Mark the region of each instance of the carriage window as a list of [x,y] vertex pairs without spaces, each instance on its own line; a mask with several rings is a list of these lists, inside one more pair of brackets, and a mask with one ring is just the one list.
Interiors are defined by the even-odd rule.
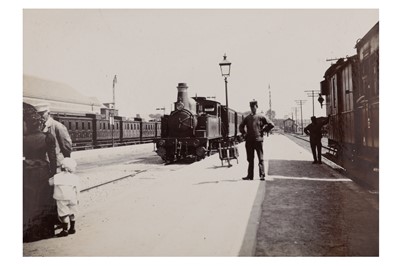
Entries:
[[72,123],[71,122],[67,123],[69,124],[69,129],[72,129]]
[[90,130],[91,129],[91,125],[88,121],[88,129]]
[[85,129],[85,126],[83,121],[82,124],[82,129]]
[[112,128],[110,127],[110,123],[108,123],[108,129]]
[[333,103],[333,107],[336,108],[336,80],[334,77],[332,80],[332,89]]
[[215,115],[216,109],[215,111],[215,106],[213,105],[205,105],[204,108],[204,112],[206,112],[206,113]]
[[373,83],[374,89],[374,95],[379,95],[379,82],[378,82],[379,80],[378,75],[379,75],[378,71],[379,71],[376,63],[375,62],[373,69],[373,75],[374,85]]
[[118,122],[116,125],[117,129],[119,129]]
[[75,122],[75,128],[78,129],[79,129],[78,122]]

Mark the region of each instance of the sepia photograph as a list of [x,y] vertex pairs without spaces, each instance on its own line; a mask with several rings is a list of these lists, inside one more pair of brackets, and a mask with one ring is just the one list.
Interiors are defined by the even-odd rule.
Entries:
[[380,24],[384,19],[378,5],[351,7],[294,7],[218,6],[214,7],[114,6],[26,6],[20,9],[21,54],[20,93],[15,104],[22,119],[22,136],[17,136],[23,165],[18,159],[18,205],[14,205],[16,234],[12,239],[19,247],[16,253],[25,259],[36,257],[215,258],[255,257],[267,259],[288,258],[368,258],[375,262],[382,257],[382,218],[380,194],[384,193],[380,171],[380,86]]

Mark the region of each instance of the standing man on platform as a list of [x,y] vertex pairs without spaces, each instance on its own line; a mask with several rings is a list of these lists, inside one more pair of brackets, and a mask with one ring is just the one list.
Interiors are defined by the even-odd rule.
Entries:
[[[318,121],[316,117],[312,115],[311,120],[313,122],[303,129],[305,133],[310,136],[310,144],[313,156],[314,162],[313,160],[313,164],[322,164],[321,157],[321,153],[322,145],[321,141],[322,135],[322,131],[321,133],[322,127],[326,124],[328,124],[330,116],[329,116],[321,121]],[[315,153],[318,153],[318,161],[317,158],[317,154]]]
[[249,164],[247,176],[242,179],[245,180],[253,180],[254,170],[254,151],[256,151],[258,157],[259,163],[259,170],[260,180],[265,180],[265,175],[263,155],[263,136],[265,132],[269,132],[274,126],[272,122],[267,120],[265,116],[256,113],[257,111],[258,105],[257,101],[254,100],[250,102],[251,114],[244,118],[242,122],[239,127],[240,131],[245,138],[246,142],[245,147],[246,145],[247,160]]
[[50,115],[50,105],[47,103],[40,103],[35,106],[36,110],[42,117],[44,121],[44,125],[43,132],[48,132],[52,134],[56,140],[56,146],[57,168],[57,172],[60,172],[61,168],[61,163],[65,157],[70,157],[72,150],[72,141],[67,129],[63,124],[53,119]]

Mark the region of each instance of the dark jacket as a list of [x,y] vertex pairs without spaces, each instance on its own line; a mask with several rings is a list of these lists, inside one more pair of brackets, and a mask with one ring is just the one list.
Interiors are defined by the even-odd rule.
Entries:
[[315,123],[312,123],[308,125],[308,126],[304,128],[304,132],[308,135],[310,136],[310,142],[320,142],[322,137],[322,127],[327,124],[329,123],[329,115],[328,117],[322,120],[318,121],[318,118]]
[[[239,127],[240,132],[244,135],[246,140],[249,141],[263,141],[263,137],[264,133],[269,132],[274,126],[273,122],[268,121],[266,117],[262,115],[258,114],[249,114],[248,116],[244,118]],[[245,129],[246,126],[246,131]]]
[[56,154],[56,142],[54,137],[50,133],[36,132],[37,133],[30,134],[23,137],[23,155],[27,161],[27,162],[36,160],[47,161],[49,162],[49,166],[50,176],[53,176],[56,172],[57,165]]

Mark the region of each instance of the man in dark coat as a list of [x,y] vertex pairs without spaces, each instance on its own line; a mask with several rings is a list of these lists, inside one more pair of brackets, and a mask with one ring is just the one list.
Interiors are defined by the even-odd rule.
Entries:
[[56,203],[53,197],[53,191],[48,182],[49,178],[53,176],[56,172],[57,163],[56,156],[56,139],[49,133],[45,133],[41,132],[42,125],[43,121],[41,117],[31,105],[24,103],[23,121],[24,125],[23,148],[23,154],[24,158],[23,163],[23,242],[29,242],[52,237],[54,236],[54,227],[57,215]]
[[245,136],[246,142],[246,149],[248,164],[249,162],[247,176],[242,179],[245,180],[253,180],[254,164],[254,151],[256,151],[259,161],[259,170],[260,180],[265,180],[265,174],[263,156],[263,136],[265,132],[269,132],[274,126],[273,122],[267,121],[266,117],[260,114],[256,114],[258,106],[257,101],[254,100],[250,102],[251,114],[244,118],[242,122],[239,127],[239,129],[243,136]]
[[[312,115],[311,120],[313,122],[303,129],[305,133],[310,136],[310,144],[313,156],[314,162],[313,160],[313,164],[322,164],[321,157],[322,142],[321,144],[322,133],[321,131],[323,126],[329,123],[329,120],[330,116],[329,116],[321,121],[318,121],[316,117]],[[317,158],[317,151],[318,153],[318,161]]]

